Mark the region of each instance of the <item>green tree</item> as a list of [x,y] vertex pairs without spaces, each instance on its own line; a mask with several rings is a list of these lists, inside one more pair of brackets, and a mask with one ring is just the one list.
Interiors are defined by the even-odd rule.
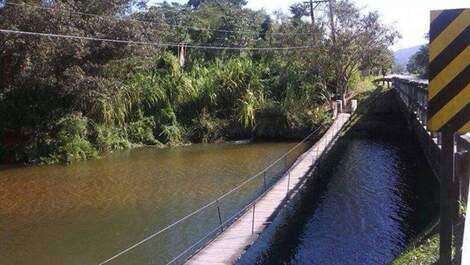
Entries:
[[421,46],[418,52],[413,55],[410,59],[406,67],[408,72],[414,74],[415,74],[422,78],[428,78],[429,68],[429,45],[427,44],[422,46]]
[[[6,145],[8,150],[1,151],[31,162],[45,157],[51,161],[84,159],[95,156],[94,150],[105,152],[126,148],[131,144],[179,144],[189,141],[214,141],[220,138],[236,139],[257,136],[298,137],[320,123],[328,120],[328,102],[333,92],[346,93],[360,73],[368,74],[387,70],[390,66],[390,54],[387,48],[395,38],[394,31],[381,23],[376,13],[365,14],[347,0],[342,0],[336,5],[335,38],[330,37],[332,30],[327,28],[329,18],[319,16],[315,28],[315,48],[284,51],[216,50],[188,48],[185,55],[186,63],[181,67],[178,59],[179,51],[177,47],[165,47],[8,34],[0,34],[0,135],[17,135],[17,143]],[[302,18],[308,13],[304,4],[292,5],[291,14],[277,13],[273,16],[246,8],[244,0],[192,0],[185,4],[163,2],[145,9],[145,1],[133,0],[92,0],[35,1],[4,1],[0,8],[0,28],[25,31],[160,43],[185,43],[206,46],[257,48],[312,46],[312,23]],[[22,2],[47,8],[43,9],[13,4]],[[81,129],[79,133],[71,132],[74,127]],[[82,12],[98,14],[90,16]]]
[[230,5],[238,7],[246,6],[247,2],[246,0],[222,0],[218,1],[214,0],[189,0],[187,4],[189,6],[195,9],[199,8],[202,5],[206,3],[215,3],[221,5]]
[[[371,12],[365,13],[349,0],[343,0],[336,2],[334,8],[335,17],[329,29],[331,36],[327,41],[326,45],[329,52],[328,63],[330,68],[333,73],[330,85],[331,89],[335,91],[338,96],[344,95],[350,90],[349,83],[355,72],[359,67],[370,65],[375,62],[387,57],[387,53],[391,52],[386,48],[391,46],[399,36],[398,32],[392,28],[382,23],[377,12]],[[387,61],[387,68],[392,66]]]

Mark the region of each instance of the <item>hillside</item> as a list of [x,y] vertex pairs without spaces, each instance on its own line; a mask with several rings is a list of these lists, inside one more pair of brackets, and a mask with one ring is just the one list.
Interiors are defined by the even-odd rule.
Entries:
[[415,46],[408,48],[400,49],[394,52],[395,63],[398,64],[402,65],[406,65],[411,57],[412,56],[417,52],[421,46],[419,45],[420,46]]

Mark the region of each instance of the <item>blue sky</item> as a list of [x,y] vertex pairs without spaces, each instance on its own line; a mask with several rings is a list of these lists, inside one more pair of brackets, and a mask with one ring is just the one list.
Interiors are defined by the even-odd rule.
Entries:
[[[397,49],[420,45],[426,42],[425,36],[429,29],[430,10],[441,9],[470,7],[470,0],[352,0],[359,6],[367,10],[376,10],[382,15],[383,21],[389,24],[393,24],[402,35],[402,39],[392,48]],[[255,9],[264,9],[269,12],[281,9],[287,11],[289,6],[294,3],[302,2],[304,0],[248,0],[248,7]],[[175,2],[184,3],[188,0],[170,0],[167,2]],[[150,0],[150,3],[162,2],[164,0]]]

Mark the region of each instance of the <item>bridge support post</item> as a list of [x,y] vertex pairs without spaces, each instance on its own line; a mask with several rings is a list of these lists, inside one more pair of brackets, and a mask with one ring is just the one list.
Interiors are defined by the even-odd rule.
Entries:
[[266,171],[264,171],[263,174],[263,178],[264,190],[266,191],[267,190],[266,175]]
[[252,232],[250,233],[254,234],[254,224],[255,216],[256,202],[253,204],[253,208],[252,223]]
[[343,113],[344,111],[344,109],[343,100],[338,100],[335,102],[337,111],[338,115],[339,113]]
[[358,107],[357,102],[357,100],[353,99],[352,101],[351,99],[351,113],[354,113],[357,109],[357,105]]
[[337,101],[331,101],[330,104],[331,104],[332,112],[332,118],[335,119],[337,118],[339,112],[337,103],[335,102]]
[[453,187],[454,173],[454,134],[450,132],[442,132],[442,139],[441,163],[440,176],[441,182],[440,193],[440,225],[439,229],[440,237],[440,244],[439,251],[440,259],[439,264],[444,265],[451,264],[452,258],[452,246],[453,224],[455,204],[454,199],[455,197],[453,193],[454,189]]
[[288,176],[287,185],[286,198],[289,199],[289,195],[290,183],[290,179],[291,173],[290,175],[290,171],[288,168]]
[[224,229],[222,225],[223,224],[222,221],[220,208],[220,204],[218,200],[217,201],[217,209],[219,221],[222,233]]

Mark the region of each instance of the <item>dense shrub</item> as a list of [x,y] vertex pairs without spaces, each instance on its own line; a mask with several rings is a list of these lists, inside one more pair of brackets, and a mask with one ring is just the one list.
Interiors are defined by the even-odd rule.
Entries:
[[[221,49],[188,49],[183,65],[180,60],[180,50],[172,45],[134,45],[123,42],[72,41],[61,38],[32,37],[21,34],[2,35],[0,58],[0,129],[17,136],[13,144],[7,144],[7,154],[18,161],[35,162],[39,160],[70,161],[94,157],[96,152],[107,152],[129,147],[129,142],[140,144],[154,144],[158,141],[170,145],[183,144],[188,140],[207,142],[225,139],[251,138],[255,135],[286,138],[299,137],[325,118],[322,107],[333,93],[346,93],[356,81],[353,70],[360,69],[362,73],[386,70],[393,56],[387,48],[397,38],[395,30],[381,23],[377,13],[363,12],[349,0],[337,1],[336,42],[329,41],[328,30],[320,26],[316,28],[315,49],[296,49],[269,51],[267,47],[288,48],[311,45],[311,35],[302,33],[310,31],[312,24],[304,18],[306,12],[294,5],[292,15],[278,13],[278,19],[268,18],[264,10],[256,11],[245,6],[246,1],[190,1],[189,5],[177,3],[161,3],[145,9],[145,1],[130,0],[26,1],[36,3],[40,9],[8,4],[0,5],[0,28],[20,29],[31,32],[58,32],[65,35],[102,36],[110,39],[149,43],[186,43],[190,45],[217,46]],[[80,16],[70,19],[68,12],[63,12],[64,7],[77,12],[87,11],[103,15],[98,19]],[[135,19],[155,22],[155,25],[135,23]],[[319,16],[318,26],[324,24],[328,18]],[[216,31],[194,30],[197,28],[209,28]],[[232,47],[257,48],[237,50]]]
[[219,140],[223,137],[223,133],[222,129],[223,125],[223,121],[212,118],[205,108],[197,118],[193,119],[192,124],[190,131],[190,138],[192,142],[196,142],[203,143],[213,142]]
[[141,144],[152,145],[156,145],[160,143],[155,139],[154,130],[156,126],[154,119],[151,117],[147,117],[130,123],[127,129],[128,138],[132,143]]
[[278,103],[270,102],[272,103],[267,104],[260,109],[256,113],[256,124],[254,132],[256,137],[260,138],[275,139],[281,138],[288,134],[289,128],[288,117],[287,111]]
[[93,142],[98,150],[103,153],[110,152],[117,150],[125,149],[130,147],[130,143],[127,139],[127,134],[126,136],[125,130],[115,127],[98,124],[94,124],[93,128],[93,132],[92,139],[93,137]]
[[159,135],[159,139],[164,143],[168,144],[172,146],[178,145],[184,143],[184,139],[185,131],[183,127],[182,127],[178,124],[174,124],[170,125],[163,125],[161,126],[161,130]]
[[155,117],[157,137],[158,140],[165,144],[176,145],[180,144],[184,142],[185,135],[185,131],[183,127],[178,123],[176,115],[172,108],[168,106],[168,107],[161,109]]
[[80,113],[73,113],[67,115],[58,121],[55,126],[57,133],[50,142],[49,146],[50,148],[50,155],[44,157],[40,157],[40,162],[45,163],[64,162],[69,163],[75,161],[88,159],[97,157],[98,155],[97,151],[87,139],[88,132],[87,128],[89,120]]

